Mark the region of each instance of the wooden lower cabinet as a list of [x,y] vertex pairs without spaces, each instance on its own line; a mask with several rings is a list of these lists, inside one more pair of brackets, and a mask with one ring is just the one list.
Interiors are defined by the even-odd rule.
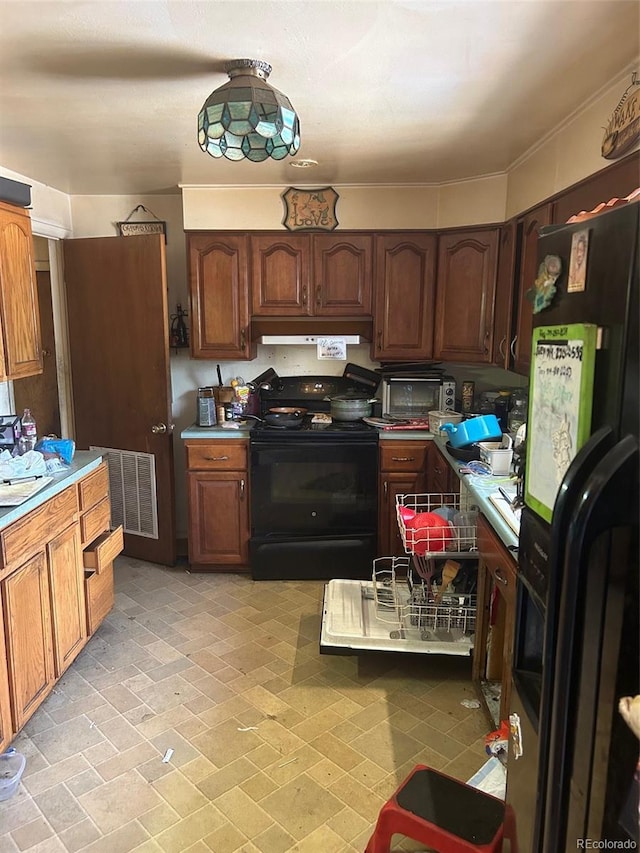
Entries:
[[16,732],[20,729],[50,692],[55,682],[53,645],[49,591],[49,577],[46,554],[44,549],[29,560],[3,582],[2,587],[11,705],[14,728]]
[[[99,469],[43,503],[29,513],[0,531],[0,750],[9,743],[51,691],[54,685],[77,656],[113,604],[113,560],[122,549],[122,528],[108,532],[109,512],[105,516],[104,504],[109,502],[105,463]],[[94,546],[99,549],[103,559],[101,565],[91,567],[88,574],[100,576],[100,591],[94,602],[85,572],[86,553],[94,553]],[[81,533],[96,530],[98,517],[101,521],[100,534],[94,542],[84,542]],[[102,483],[99,489],[83,490],[89,481]]]
[[248,479],[248,446],[246,440],[208,441],[186,441],[187,469],[189,562],[193,568],[204,570],[248,570],[249,555],[248,546],[250,533]]
[[87,639],[85,598],[79,525],[74,524],[47,544],[50,597],[52,617],[53,646],[55,669],[55,676],[60,677],[85,644]]
[[2,596],[0,594],[0,753],[4,752],[10,743],[13,737],[13,728],[12,724],[7,659],[5,639],[3,627],[4,623]]
[[485,702],[487,693],[495,694],[499,691],[499,703],[497,710],[492,703],[486,703],[494,724],[507,719],[509,714],[511,677],[514,637],[516,598],[516,562],[484,517],[479,515],[477,527],[477,542],[479,554],[476,631],[472,667],[472,677]]
[[459,481],[457,476],[451,467],[443,451],[434,443],[430,454],[429,465],[427,471],[426,491],[430,493],[453,493],[459,491]]
[[396,496],[400,494],[420,494],[426,492],[426,480],[432,441],[387,441],[381,440],[379,447],[380,470],[379,479],[378,538],[378,556],[398,556],[406,554],[397,522],[396,507]]

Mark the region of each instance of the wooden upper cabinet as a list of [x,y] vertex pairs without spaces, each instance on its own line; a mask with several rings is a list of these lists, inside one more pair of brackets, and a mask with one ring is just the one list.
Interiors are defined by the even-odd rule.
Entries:
[[21,378],[43,373],[40,326],[32,231],[29,213],[24,209],[0,202],[0,357],[0,380]]
[[514,293],[516,286],[516,274],[517,220],[513,219],[500,228],[499,237],[494,318],[494,326],[492,360],[493,364],[505,369],[509,369],[510,363],[510,343],[512,339],[511,326],[514,297]]
[[248,238],[243,234],[219,233],[187,233],[187,242],[192,328],[192,358],[249,359],[255,357],[255,348],[252,344],[249,329]]
[[278,239],[272,235],[251,235],[251,270],[252,314],[266,316],[297,316],[308,313],[310,282],[310,264],[309,235],[285,235]]
[[372,359],[381,361],[429,359],[433,354],[433,323],[437,237],[433,233],[390,233],[375,235],[375,289],[374,336],[372,346]]
[[372,273],[373,239],[371,235],[365,234],[360,235],[352,234],[345,236],[339,233],[312,235],[313,256],[314,288],[312,313],[321,316],[349,316],[372,315]]
[[537,253],[539,229],[552,223],[553,203],[545,203],[531,212],[520,220],[520,269],[517,290],[517,306],[516,325],[510,347],[512,359],[512,369],[521,374],[528,375],[531,361],[531,345],[533,325],[533,303],[526,293],[533,288],[537,276],[538,262]]
[[496,279],[498,228],[445,233],[439,236],[438,249],[438,267],[436,287],[435,343],[434,357],[441,360],[492,363],[494,304]]
[[347,317],[371,314],[372,284],[372,237],[368,234],[339,234],[286,234],[279,236],[271,234],[251,234],[251,268],[252,312],[253,316],[334,316]]

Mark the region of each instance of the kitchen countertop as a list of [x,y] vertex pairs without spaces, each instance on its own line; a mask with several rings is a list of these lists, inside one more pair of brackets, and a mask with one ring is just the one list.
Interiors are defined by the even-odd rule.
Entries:
[[[184,429],[179,436],[183,439],[214,439],[247,438],[253,425],[248,423],[236,429],[223,428],[218,426],[212,427],[200,427],[194,424]],[[385,430],[379,429],[379,440],[434,440],[434,435],[428,431],[420,430]]]
[[48,500],[85,476],[98,467],[102,461],[102,454],[97,451],[76,451],[70,465],[60,472],[46,475],[53,477],[53,481],[44,488],[18,506],[0,507],[0,530],[26,515]]
[[518,536],[496,508],[489,498],[491,494],[498,492],[499,486],[512,481],[505,477],[485,476],[461,473],[461,469],[465,469],[465,463],[457,460],[450,456],[446,450],[446,438],[436,437],[434,440],[449,464],[470,493],[474,501],[478,506],[480,511],[487,519],[505,546],[510,549],[517,549],[519,540]]

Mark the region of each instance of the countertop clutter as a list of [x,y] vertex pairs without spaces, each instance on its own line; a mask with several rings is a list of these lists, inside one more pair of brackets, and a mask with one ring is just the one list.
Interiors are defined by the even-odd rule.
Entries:
[[96,451],[77,451],[71,463],[63,470],[51,476],[49,484],[18,506],[5,507],[0,505],[0,529],[19,519],[82,478],[90,473],[102,463],[102,454]]

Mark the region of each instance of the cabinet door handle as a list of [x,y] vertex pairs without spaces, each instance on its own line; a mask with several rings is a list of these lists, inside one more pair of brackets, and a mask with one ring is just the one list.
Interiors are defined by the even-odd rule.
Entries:
[[245,480],[241,478],[240,483],[240,493],[241,499],[244,499],[245,489]]
[[505,357],[504,345],[506,342],[506,334],[501,340],[499,344],[499,354],[504,361]]
[[241,349],[245,350],[244,349],[246,344],[246,330],[244,327],[241,329],[240,336],[240,343]]
[[316,288],[316,304],[317,306],[321,306],[322,302],[321,294],[322,292],[322,288],[320,284],[318,284]]
[[409,457],[392,457],[392,461],[397,462],[410,462],[415,461],[415,457],[411,456]]
[[494,575],[497,581],[502,584],[506,586],[508,583],[508,579],[504,575],[503,571],[499,568],[494,568]]
[[226,454],[222,456],[215,457],[207,456],[204,458],[208,461],[225,461],[229,460],[229,458]]
[[487,354],[489,353],[489,349],[488,344],[490,334],[489,330],[486,330],[484,336],[484,353]]
[[513,358],[516,359],[515,346],[517,341],[518,335],[516,334],[511,342],[510,347],[510,351]]
[[307,285],[303,285],[302,288],[302,303],[303,305],[307,305]]
[[388,497],[388,483],[386,480],[383,485],[383,490],[385,498],[386,500]]

